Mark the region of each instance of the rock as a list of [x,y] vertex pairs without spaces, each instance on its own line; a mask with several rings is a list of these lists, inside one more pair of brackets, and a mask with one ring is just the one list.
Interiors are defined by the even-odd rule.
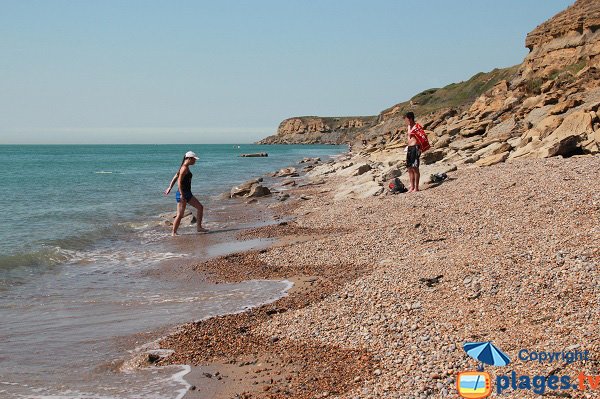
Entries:
[[353,176],[359,176],[371,170],[373,168],[368,164],[362,164],[364,165],[360,165],[353,174]]
[[522,108],[530,110],[539,106],[541,106],[543,100],[543,96],[541,95],[536,95],[538,96],[529,97],[525,100],[524,100],[522,104]]
[[451,140],[451,138],[448,134],[441,136],[435,143],[433,146],[433,149],[438,149],[446,147],[450,144]]
[[478,166],[490,166],[498,163],[503,162],[508,158],[509,153],[510,152],[506,151],[501,153],[493,155],[480,159],[476,162],[474,163]]
[[289,180],[285,180],[281,183],[282,185],[283,186],[296,186],[296,181],[293,179],[287,179]]
[[262,183],[262,178],[258,179],[252,179],[245,182],[238,186],[233,187],[230,192],[230,198],[245,196],[250,193],[251,190],[253,186],[258,185],[261,181]]
[[275,177],[295,177],[299,176],[296,169],[292,167],[287,167],[289,168],[284,168],[280,170],[271,176]]
[[305,187],[321,185],[325,184],[325,180],[323,179],[315,179],[300,185],[300,187]]
[[260,197],[267,196],[271,194],[271,191],[266,187],[258,184],[253,186],[247,196],[251,198],[256,197]]
[[471,137],[453,141],[449,145],[449,147],[453,149],[460,150],[465,150],[470,149],[476,146],[478,142],[481,142],[481,137],[475,136]]
[[450,136],[453,136],[459,133],[464,128],[474,123],[474,119],[463,119],[465,120],[460,120],[457,122],[451,125],[447,126],[446,131]]
[[280,195],[277,198],[278,200],[283,202],[284,201],[285,201],[290,198],[290,195],[286,193],[284,193]]
[[551,108],[549,114],[551,115],[555,115],[562,114],[569,110],[570,109],[578,106],[582,104],[584,102],[580,99],[575,99],[571,98],[566,101],[562,102],[560,102]]
[[478,150],[472,154],[473,157],[482,158],[488,157],[494,155],[508,151],[513,147],[508,143],[495,142],[491,144]]
[[541,139],[545,138],[548,135],[559,127],[563,120],[563,117],[554,115],[550,115],[542,120],[531,129],[524,134],[523,137],[528,138],[537,137]]
[[[467,114],[467,117],[472,118],[478,121],[485,119],[491,120],[496,118],[494,117],[501,114],[506,110],[511,108],[515,100],[511,97],[510,102],[507,96],[508,92],[493,94],[488,92],[483,94],[473,103],[471,108]],[[474,124],[468,127],[465,127],[465,131],[473,130],[473,128],[477,126]],[[463,134],[462,129],[460,134]]]
[[592,126],[592,117],[588,112],[578,111],[568,115],[557,129],[542,140],[541,146],[537,153],[538,157],[548,157],[560,155],[568,155],[573,152],[578,145],[589,133],[593,131]]
[[181,220],[181,224],[184,225],[191,225],[196,223],[196,217],[192,214],[191,213],[186,216],[184,216]]
[[[600,38],[596,29],[595,33],[591,28],[600,24],[600,15],[597,0],[578,0],[571,6],[540,25],[526,36],[526,46],[530,51],[520,68],[520,74],[525,78],[530,78],[536,76],[546,77],[569,66],[577,63],[581,60],[593,59],[592,63],[598,66],[599,60],[594,56],[598,54],[598,45]],[[585,62],[580,69],[584,69]]]
[[492,121],[486,120],[485,121],[479,122],[472,125],[467,126],[464,128],[460,130],[460,135],[464,137],[469,137],[482,134],[485,132],[486,128],[490,123]]
[[504,137],[508,137],[515,127],[516,122],[513,116],[507,119],[494,126],[489,129],[486,135],[487,138]]
[[535,156],[537,150],[541,147],[542,143],[540,139],[535,135],[525,146],[521,146],[511,153],[507,159],[510,160],[521,157]]
[[443,159],[446,153],[446,151],[442,149],[439,149],[435,150],[431,150],[424,152],[421,156],[421,160],[423,164],[428,165],[426,164],[431,164],[439,161]]
[[331,117],[303,116],[290,118],[281,122],[276,133],[278,134],[265,138],[258,143],[263,144],[313,144],[317,143],[340,144],[348,141],[348,136],[362,129],[365,129],[375,124],[377,120],[377,116],[356,117]]
[[548,80],[550,81],[546,81],[540,88],[540,92],[542,93],[546,93],[550,91],[553,88],[556,81],[554,80]]
[[315,164],[320,162],[321,160],[321,158],[304,158],[298,163],[301,164],[308,163]]
[[254,153],[244,154],[240,154],[239,157],[268,157],[268,153],[262,152],[264,153]]
[[404,168],[400,165],[394,165],[386,169],[384,169],[381,176],[381,180],[384,181],[388,181],[401,176],[403,173],[405,168]]

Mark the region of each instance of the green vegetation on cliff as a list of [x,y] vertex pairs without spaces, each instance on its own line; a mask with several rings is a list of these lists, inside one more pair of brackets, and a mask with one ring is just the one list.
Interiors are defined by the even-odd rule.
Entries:
[[472,103],[482,94],[493,87],[497,83],[502,80],[510,80],[516,75],[519,65],[495,70],[486,73],[482,72],[476,74],[466,81],[450,84],[442,88],[434,88],[426,90],[414,96],[408,101],[397,104],[382,112],[384,115],[390,112],[396,114],[411,111],[418,115],[422,115],[446,108],[458,108]]

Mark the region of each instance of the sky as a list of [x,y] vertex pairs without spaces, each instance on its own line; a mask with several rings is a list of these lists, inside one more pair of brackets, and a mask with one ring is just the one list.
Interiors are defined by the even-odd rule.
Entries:
[[287,117],[306,115],[332,116],[373,115],[426,89],[466,80],[476,73],[520,63],[529,51],[524,47],[526,33],[571,4],[574,0],[319,0],[226,0],[212,1],[162,0],[0,0],[0,144],[151,143],[248,143],[276,133],[278,124]]

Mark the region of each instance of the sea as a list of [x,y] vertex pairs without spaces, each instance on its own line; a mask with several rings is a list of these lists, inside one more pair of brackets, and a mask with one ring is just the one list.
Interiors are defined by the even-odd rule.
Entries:
[[[217,315],[237,312],[280,298],[292,284],[287,281],[250,281],[234,284],[213,284],[187,276],[165,275],[169,265],[186,264],[237,251],[269,246],[269,240],[234,241],[231,237],[239,229],[269,223],[268,219],[237,218],[241,201],[224,199],[222,195],[235,185],[297,163],[304,157],[319,157],[324,160],[346,151],[346,146],[314,145],[191,145],[0,145],[0,398],[97,399],[180,399],[190,387],[185,378],[189,366],[135,366],[135,356],[154,350],[164,355],[165,349],[156,347],[155,340],[180,324]],[[198,236],[193,226],[181,226],[180,237],[172,238],[161,214],[176,212],[175,189],[168,197],[162,193],[178,169],[184,153],[191,150],[201,158],[192,168],[192,192],[205,205],[205,225],[212,233]],[[269,157],[243,158],[241,153],[267,152]]]

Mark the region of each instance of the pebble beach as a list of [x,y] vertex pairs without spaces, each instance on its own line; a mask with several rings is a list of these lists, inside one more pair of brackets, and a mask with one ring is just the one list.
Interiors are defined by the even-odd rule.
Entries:
[[[600,277],[598,270],[600,231],[599,156],[578,156],[569,158],[530,159],[480,168],[467,168],[452,172],[443,184],[414,193],[335,201],[336,175],[312,177],[320,183],[287,190],[291,197],[285,202],[272,201],[268,206],[280,223],[238,232],[238,239],[277,238],[276,244],[267,249],[231,254],[195,265],[188,270],[213,281],[228,282],[256,279],[286,279],[296,283],[287,295],[276,302],[241,313],[186,324],[160,343],[175,352],[159,364],[188,364],[196,367],[187,380],[193,385],[187,397],[242,398],[404,398],[457,397],[456,376],[459,371],[475,370],[479,364],[462,351],[463,342],[492,341],[512,356],[509,366],[487,368],[493,379],[496,373],[541,374],[600,375]],[[515,354],[524,348],[553,351],[578,348],[588,350],[591,356],[586,362],[552,364],[520,360]],[[506,397],[540,397],[532,391],[506,389]],[[593,397],[599,393],[589,390],[568,392],[569,397]]]

